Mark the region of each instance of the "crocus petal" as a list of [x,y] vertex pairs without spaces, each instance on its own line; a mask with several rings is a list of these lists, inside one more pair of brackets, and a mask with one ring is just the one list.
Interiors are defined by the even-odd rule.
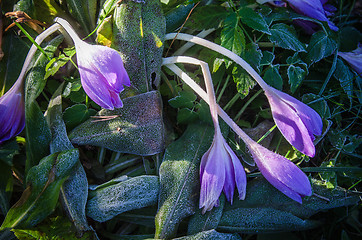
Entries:
[[246,190],[246,181],[247,183],[245,171],[239,159],[232,150],[229,145],[225,142],[225,145],[224,145],[229,154],[231,158],[235,177],[234,177],[236,184],[237,189],[239,194],[239,199],[243,200],[244,198],[245,200]]
[[305,104],[286,94],[273,88],[265,90],[265,92],[271,107],[272,114],[276,124],[281,132],[288,142],[301,152],[311,157],[315,156],[315,147],[312,141],[315,139],[314,135],[321,135],[322,133],[323,123],[321,118],[317,112]]
[[103,46],[88,44],[78,39],[75,43],[77,54],[77,58],[82,84],[88,96],[99,105],[104,108],[110,109],[119,108],[123,105],[118,94],[124,89],[124,85],[130,86],[130,80],[124,66],[120,55],[116,50]]
[[249,144],[249,149],[260,171],[267,180],[276,188],[290,198],[300,203],[302,203],[301,197],[306,196],[311,196],[312,192],[311,186],[308,178],[303,171],[302,171],[295,165],[292,162],[278,154],[275,153],[254,142],[250,146]]
[[360,43],[358,47],[358,48],[350,52],[338,52],[338,55],[348,62],[348,63],[358,74],[358,75],[362,76],[362,46]]
[[237,187],[239,194],[239,199],[244,199],[246,190],[246,174],[238,158],[228,145],[220,132],[215,134],[213,142],[211,146],[201,159],[200,170],[200,176],[201,186],[199,207],[203,208],[203,213],[210,210],[215,206],[217,206],[219,197],[222,191],[224,192],[227,199],[232,204],[235,186]]
[[331,29],[335,31],[338,31],[338,27],[337,27],[330,21],[329,21],[327,17],[321,1],[319,0],[286,0],[293,9],[297,12],[303,15],[322,21],[326,21]]
[[204,166],[203,170],[200,174],[201,180],[200,203],[200,208],[204,208],[204,211],[208,211],[212,209],[217,203],[220,195],[223,189],[224,184],[225,180],[225,173],[224,166],[220,165],[220,161],[224,157],[221,151],[217,151],[220,149],[220,140],[214,139],[213,143],[210,148],[207,152],[203,157],[201,161],[202,161]]
[[0,144],[5,141],[17,135],[24,129],[25,123],[25,113],[24,100],[22,94],[22,89],[21,85],[16,83],[9,91],[0,98]]

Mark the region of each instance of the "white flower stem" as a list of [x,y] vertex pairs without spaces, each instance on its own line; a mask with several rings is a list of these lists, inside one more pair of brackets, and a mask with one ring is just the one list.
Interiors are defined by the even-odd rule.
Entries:
[[[30,49],[25,60],[20,74],[16,82],[13,86],[14,87],[16,87],[16,85],[21,84],[23,83],[24,77],[28,69],[28,67],[34,55],[38,48],[37,47],[35,44],[33,44]],[[50,35],[52,34],[61,28],[62,27],[57,24],[54,24],[40,34],[35,38],[35,42],[39,45]]]
[[66,31],[70,36],[72,39],[74,43],[82,42],[82,41],[71,25],[65,20],[61,18],[57,17],[58,18],[55,18],[54,22],[60,24]]
[[[190,48],[195,45],[195,44],[191,42],[186,42],[188,43],[185,43],[182,47],[178,48],[176,52],[172,55],[176,56],[181,55],[185,52]],[[195,36],[202,38],[206,37],[206,36],[215,31],[215,30],[213,27],[212,29],[204,30],[202,31],[198,34]]]
[[217,44],[211,42],[202,38],[187,34],[181,33],[175,34],[177,33],[170,33],[165,35],[165,40],[177,39],[186,41],[194,43],[205,47],[220,53],[221,54],[229,58],[235,62],[247,71],[264,90],[268,90],[270,87],[260,76],[247,62],[237,55],[229,50]]
[[[200,63],[201,61],[194,58],[188,57],[178,56],[180,57],[173,57],[163,58],[163,63],[161,64],[167,67],[178,76],[196,92],[204,101],[210,105],[210,109],[212,112],[211,108],[210,99],[208,94],[191,78],[188,75],[175,65],[175,63],[187,63],[201,65]],[[215,104],[216,109],[219,116],[232,128],[235,133],[239,135],[242,140],[248,145],[251,145],[254,141],[237,125],[219,105]],[[211,75],[209,71],[208,72],[210,78],[204,75],[206,83],[208,80],[206,79],[211,79]]]

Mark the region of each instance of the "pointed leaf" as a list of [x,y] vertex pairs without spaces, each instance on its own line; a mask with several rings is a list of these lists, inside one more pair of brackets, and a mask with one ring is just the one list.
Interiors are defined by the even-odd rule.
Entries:
[[283,86],[283,80],[280,74],[279,73],[279,65],[271,65],[270,68],[268,68],[264,75],[264,80],[271,86],[279,90],[282,90]]
[[320,31],[313,34],[307,49],[306,62],[310,65],[321,60],[322,59],[329,56],[334,53],[338,46],[335,40],[333,39],[323,31]]
[[116,184],[98,189],[91,193],[93,197],[90,198],[87,203],[87,216],[99,222],[104,222],[124,212],[149,206],[156,204],[159,191],[159,180],[157,176],[138,176],[121,182]]
[[[48,58],[41,53],[34,56],[30,70],[27,75],[25,86],[25,117],[26,125],[25,129],[26,133],[26,148],[27,152],[26,171],[38,163],[41,159],[49,154],[49,142],[51,138],[50,131],[42,112],[37,104],[36,99],[40,94],[45,86],[46,82],[44,79],[45,73],[45,67],[48,62]],[[58,46],[62,41],[64,37],[60,36],[50,41],[44,49],[48,56],[52,57]]]
[[8,228],[29,228],[34,226],[48,216],[55,208],[58,200],[60,188],[63,183],[66,179],[71,174],[72,170],[77,162],[79,157],[78,151],[74,149],[74,150],[67,151],[50,155],[42,159],[38,165],[31,168],[28,173],[27,180],[28,185],[21,197],[15,205],[11,207],[0,229],[1,230]]
[[262,16],[254,11],[254,10],[248,7],[242,7],[238,12],[238,14],[240,17],[241,22],[245,24],[254,30],[256,30],[267,34],[270,35],[271,33],[268,25]]
[[270,41],[283,48],[291,50],[298,52],[304,52],[306,51],[305,46],[302,42],[299,41],[297,36],[293,27],[282,23],[277,23],[279,24],[274,24],[270,29],[271,34],[269,37]]
[[[86,218],[85,210],[88,194],[88,184],[86,174],[78,158],[71,175],[64,183],[60,190],[62,203],[65,210],[79,232],[90,230]],[[64,84],[61,84],[53,96],[49,103],[46,117],[52,133],[52,137],[50,145],[50,149],[51,153],[74,149],[67,135],[65,124],[62,118],[62,100],[61,95]]]
[[341,59],[338,59],[337,62],[336,69],[334,73],[335,78],[339,80],[340,84],[344,91],[347,95],[350,100],[352,100],[353,92],[353,80],[355,77],[353,73],[351,72],[349,67],[345,65]]
[[224,27],[221,33],[221,46],[222,46],[230,50],[236,54],[239,55],[241,54],[245,46],[245,39],[244,34],[242,30],[238,24],[238,21],[237,14],[233,12],[228,15],[229,16],[225,19],[224,26]]
[[289,82],[291,86],[291,91],[293,94],[300,85],[304,79],[306,74],[306,71],[300,67],[298,66],[290,65],[287,70],[288,78],[289,78]]
[[120,51],[125,67],[130,78],[132,88],[127,90],[134,92],[132,94],[144,93],[152,90],[158,87],[160,79],[160,73],[162,60],[163,46],[163,41],[165,33],[165,21],[160,4],[159,0],[151,0],[143,2],[128,1],[118,5],[115,9],[114,14],[113,37],[112,47]]
[[198,207],[199,175],[199,165],[201,157],[211,145],[213,134],[212,128],[204,124],[191,124],[187,129],[181,138],[169,145],[165,153],[163,161],[160,167],[160,185],[159,210],[156,216],[156,229],[155,238],[170,238],[175,235],[178,225],[184,218],[193,214]]

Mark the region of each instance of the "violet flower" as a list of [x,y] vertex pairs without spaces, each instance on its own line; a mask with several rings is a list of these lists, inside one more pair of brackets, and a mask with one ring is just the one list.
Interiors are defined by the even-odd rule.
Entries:
[[23,81],[21,80],[15,83],[10,90],[3,95],[0,99],[0,144],[5,141],[17,135],[24,129],[25,123],[25,109],[23,95]]
[[202,213],[211,210],[214,206],[218,206],[219,201],[219,197],[222,191],[225,193],[226,199],[232,203],[235,186],[237,187],[239,195],[239,199],[244,199],[246,192],[246,175],[240,161],[223,137],[219,126],[216,99],[211,76],[207,63],[200,61],[198,61],[202,68],[203,74],[204,74],[211,116],[213,121],[215,131],[214,134],[214,138],[212,144],[206,153],[202,156],[200,167],[200,178],[201,186],[199,207],[203,209]]
[[289,160],[280,155],[273,152],[254,142],[249,142],[248,146],[254,160],[263,176],[276,188],[290,198],[302,204],[302,197],[307,196],[311,196],[312,192],[311,185],[308,178],[303,171],[302,171],[293,163]]
[[271,109],[274,121],[286,140],[298,150],[308,156],[314,157],[315,153],[315,147],[313,143],[315,138],[314,135],[322,135],[323,123],[321,118],[317,112],[310,107],[287,94],[270,87],[267,88],[264,88],[265,94],[267,96]]
[[[336,9],[332,6],[325,3],[329,0],[286,0],[284,1],[288,2],[291,7],[292,8],[298,13],[318,20],[327,22],[330,28],[334,31],[338,31],[338,27],[335,26],[334,23],[328,20],[327,16],[331,16],[333,11]],[[296,20],[297,24],[301,25],[308,33],[312,34],[312,33],[316,31],[314,30],[317,26],[311,22],[302,20]]]
[[201,160],[200,171],[200,178],[201,186],[199,207],[203,209],[203,213],[210,210],[215,206],[218,206],[219,198],[222,191],[225,193],[226,199],[232,203],[235,187],[236,185],[239,195],[239,199],[244,199],[246,191],[246,174],[240,161],[225,140],[222,135],[219,127],[217,131],[216,130],[212,144],[208,151],[204,154]]
[[122,102],[119,95],[124,89],[124,85],[129,86],[131,85],[129,77],[124,67],[120,54],[115,50],[105,46],[89,44],[81,40],[69,24],[67,21],[57,17],[56,22],[63,26],[72,38],[74,42],[77,54],[77,60],[82,86],[89,97],[97,104],[104,108],[113,110],[115,108],[119,108],[123,106]]
[[338,55],[348,62],[348,63],[358,74],[358,75],[362,76],[362,44],[359,44],[357,49],[354,50],[350,52],[338,52]]

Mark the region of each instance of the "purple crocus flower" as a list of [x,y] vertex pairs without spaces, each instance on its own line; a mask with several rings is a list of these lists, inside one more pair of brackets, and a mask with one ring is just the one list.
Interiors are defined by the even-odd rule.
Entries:
[[58,17],[55,21],[64,27],[73,40],[74,42],[77,54],[77,61],[81,79],[82,86],[89,97],[95,102],[102,107],[108,109],[121,108],[123,104],[119,96],[120,92],[124,90],[124,85],[129,86],[131,85],[129,77],[124,67],[120,54],[115,50],[105,46],[88,44],[80,39],[68,22]]
[[362,44],[359,44],[357,49],[354,50],[350,52],[338,52],[338,55],[348,62],[348,63],[358,74],[358,75],[362,76]]
[[75,41],[77,55],[77,59],[82,85],[85,91],[90,98],[99,105],[104,108],[109,109],[119,108],[123,106],[123,104],[119,96],[120,92],[124,90],[124,85],[130,86],[130,80],[123,64],[120,54],[115,50],[105,46],[93,45],[88,44],[80,40],[81,41]]
[[264,89],[270,105],[274,121],[281,132],[288,142],[301,152],[313,158],[315,154],[315,147],[313,143],[315,138],[314,135],[322,135],[323,123],[321,118],[317,112],[305,104],[286,94],[271,87]]
[[201,186],[199,207],[203,209],[203,213],[210,210],[215,206],[218,206],[219,198],[222,191],[224,192],[227,199],[232,204],[233,197],[235,186],[237,187],[240,199],[244,200],[246,191],[246,174],[240,161],[223,137],[219,128],[219,130],[215,132],[214,138],[211,146],[207,152],[203,156],[201,160],[200,171],[200,176]]
[[303,171],[302,171],[293,163],[289,160],[280,155],[273,152],[256,143],[257,142],[253,142],[247,145],[254,160],[263,176],[276,188],[290,198],[302,204],[302,197],[307,196],[311,196],[312,192],[311,185],[308,178]]
[[23,85],[22,81],[17,81],[8,92],[5,93],[0,99],[0,144],[5,141],[17,135],[24,129],[25,123],[25,111],[23,95]]
[[[330,28],[335,31],[338,31],[338,27],[335,26],[332,22],[328,20],[327,16],[331,16],[334,10],[333,6],[326,4],[327,0],[286,0],[284,1],[288,2],[291,7],[292,8],[298,13],[318,20],[327,22]],[[309,33],[313,33],[316,26],[316,25],[308,21],[298,20],[297,19],[297,23],[303,27]]]

